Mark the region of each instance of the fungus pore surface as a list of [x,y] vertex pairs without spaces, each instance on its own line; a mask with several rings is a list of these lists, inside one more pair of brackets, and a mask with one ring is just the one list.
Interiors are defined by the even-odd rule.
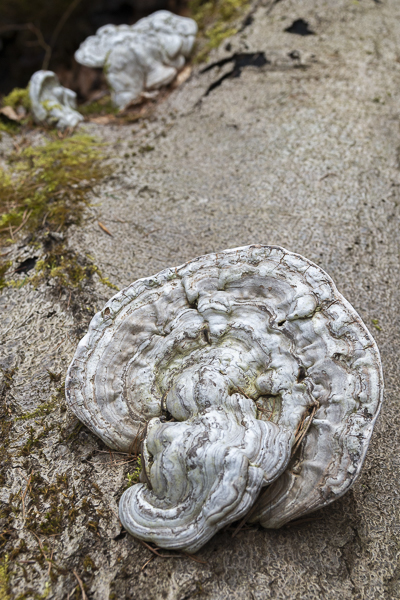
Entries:
[[135,536],[163,547],[195,552],[222,527],[245,516],[267,528],[278,528],[287,522],[330,503],[349,489],[361,468],[382,399],[383,381],[378,348],[358,314],[337,290],[332,280],[323,270],[305,258],[278,247],[253,245],[199,257],[184,265],[167,269],[152,277],[138,280],[114,296],[94,318],[80,343],[68,372],[66,386],[68,404],[78,417],[111,448],[128,452],[142,439],[142,482],[127,489],[120,500],[120,519],[126,529]]

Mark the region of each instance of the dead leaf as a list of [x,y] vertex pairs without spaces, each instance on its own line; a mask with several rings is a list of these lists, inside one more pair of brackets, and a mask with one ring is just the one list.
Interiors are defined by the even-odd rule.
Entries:
[[18,121],[23,117],[19,117],[17,113],[15,111],[11,106],[6,106],[0,109],[0,113],[10,120],[14,121]]
[[178,87],[182,85],[183,83],[187,81],[190,76],[192,72],[192,66],[188,65],[181,71],[179,72],[174,82],[174,87]]
[[113,236],[111,232],[109,231],[105,225],[100,222],[98,222],[99,227],[106,233],[110,236],[112,237]]
[[112,115],[104,115],[102,116],[95,117],[88,119],[91,121],[90,122],[102,125],[103,124],[107,124],[115,120],[115,117]]

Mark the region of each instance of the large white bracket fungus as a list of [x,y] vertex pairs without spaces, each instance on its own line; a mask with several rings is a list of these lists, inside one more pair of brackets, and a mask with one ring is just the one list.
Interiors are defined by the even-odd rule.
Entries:
[[55,73],[51,71],[40,70],[34,73],[30,80],[29,89],[32,110],[34,117],[37,122],[44,122],[55,126],[60,129],[64,129],[68,127],[75,127],[79,122],[83,120],[83,116],[75,110],[77,105],[75,92],[62,86],[61,85]]
[[142,436],[143,482],[126,489],[120,501],[120,519],[126,529],[138,538],[156,543],[160,547],[197,551],[218,529],[244,516],[253,505],[251,520],[269,528],[278,528],[289,521],[324,506],[345,493],[353,483],[362,465],[382,399],[383,381],[378,347],[357,313],[338,291],[329,276],[311,261],[281,248],[254,245],[203,256],[188,263],[137,281],[113,297],[93,319],[88,332],[81,341],[68,372],[66,387],[68,403],[77,416],[112,449],[129,452]]
[[112,90],[112,99],[115,105],[122,109],[132,102],[137,101],[145,90],[154,90],[171,82],[185,63],[185,59],[189,57],[194,44],[198,26],[194,20],[176,15],[167,11],[158,11],[132,25],[107,25],[100,28],[95,35],[88,38],[81,44],[75,55],[76,62],[89,67],[104,67],[107,80]]

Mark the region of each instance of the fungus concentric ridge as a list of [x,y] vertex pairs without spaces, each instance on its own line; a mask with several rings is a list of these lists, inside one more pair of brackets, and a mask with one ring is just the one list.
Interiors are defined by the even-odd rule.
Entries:
[[279,247],[254,245],[199,257],[185,264],[137,281],[115,295],[93,319],[85,337],[81,340],[67,375],[66,388],[68,404],[78,417],[111,448],[127,452],[142,437],[142,482],[127,489],[120,500],[120,520],[128,531],[138,538],[156,543],[161,547],[195,552],[222,527],[245,516],[253,506],[249,519],[268,528],[278,528],[289,521],[328,504],[350,489],[361,468],[382,400],[383,382],[379,350],[355,309],[339,293],[330,277],[311,261]]

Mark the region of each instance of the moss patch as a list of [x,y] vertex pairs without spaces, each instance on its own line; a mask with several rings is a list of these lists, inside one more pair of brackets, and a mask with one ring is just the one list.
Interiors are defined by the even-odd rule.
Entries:
[[85,206],[88,202],[88,192],[96,181],[103,177],[103,168],[99,165],[100,154],[94,139],[89,136],[80,134],[66,139],[58,140],[50,140],[42,146],[26,148],[11,155],[9,162],[14,172],[13,176],[4,170],[0,171],[0,209],[2,213],[0,220],[0,234],[10,242],[14,241],[14,229],[36,231],[40,226],[61,232],[70,224],[79,222]]
[[8,559],[8,555],[5,555],[0,562],[0,600],[9,600],[10,596],[9,595],[9,582],[8,565],[9,561]]
[[29,93],[29,87],[25,88],[14,88],[7,96],[3,97],[2,104],[4,106],[10,106],[15,109],[21,106],[27,111],[29,111],[31,107],[31,103]]
[[139,481],[140,474],[142,470],[141,456],[138,456],[136,466],[134,470],[130,475],[129,471],[126,476],[127,482],[127,488],[130,487]]
[[51,278],[62,287],[79,288],[83,282],[96,273],[104,284],[114,287],[92,262],[67,249],[63,241],[63,234],[71,224],[80,224],[85,207],[89,204],[89,195],[94,185],[108,173],[101,161],[100,143],[89,135],[77,134],[71,137],[62,139],[51,138],[41,146],[24,148],[9,157],[10,170],[0,170],[0,236],[5,246],[14,243],[16,234],[21,231],[29,233],[33,244],[42,244],[46,256],[37,262],[34,274],[22,280],[6,279],[6,273],[11,264],[5,260],[0,267],[0,288],[8,286],[16,287],[28,282],[36,286],[43,280]]
[[213,0],[209,1],[199,0],[190,0],[189,5],[192,17],[198,24],[200,36],[197,53],[194,58],[194,62],[201,62],[205,60],[212,49],[217,48],[223,40],[237,33],[237,29],[232,23],[241,16],[246,8],[248,8],[250,4],[249,0]]
[[[30,112],[31,104],[29,94],[29,87],[25,88],[15,88],[6,96],[2,98],[1,105],[3,107],[8,106],[14,109],[23,108],[25,112],[25,115]],[[0,121],[0,132],[3,131],[11,135],[17,134],[21,129],[21,125],[24,125],[31,121],[31,116],[26,116],[17,122],[10,120],[1,114]]]
[[98,100],[79,106],[78,109],[81,114],[85,116],[117,114],[119,109],[112,104],[110,95],[107,95],[102,98]]

